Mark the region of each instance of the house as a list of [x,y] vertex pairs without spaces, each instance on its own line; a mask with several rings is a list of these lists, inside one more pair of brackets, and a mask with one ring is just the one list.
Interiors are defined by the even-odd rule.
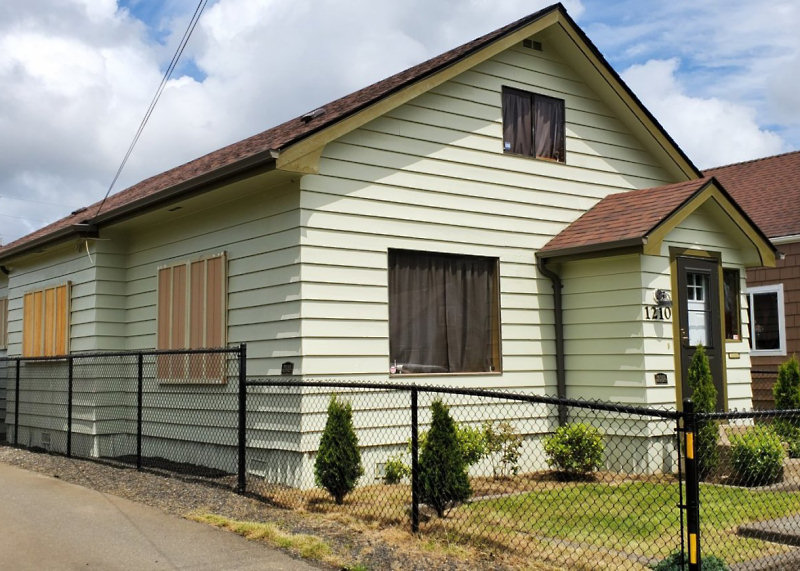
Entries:
[[[775,248],[716,178],[701,173],[635,96],[559,3],[297,118],[141,182],[0,249],[0,287],[8,301],[8,356],[29,356],[89,351],[218,346],[247,342],[249,375],[278,375],[287,361],[301,378],[377,379],[525,389],[547,394],[675,407],[687,393],[685,369],[697,342],[707,346],[719,389],[719,409],[751,406],[748,313],[743,299],[745,269],[774,265]],[[303,414],[324,411],[324,401],[310,405],[298,400],[297,421],[283,430],[301,435],[290,451],[305,459],[315,450],[319,434],[308,436]],[[648,435],[673,439],[672,429]]]
[[794,354],[800,354],[800,210],[800,151],[788,153],[707,170],[706,174],[716,177],[779,249],[781,253],[774,267],[748,269],[746,293],[751,322],[750,351],[753,372],[753,391],[754,407],[771,409],[774,404],[772,390],[777,366]]

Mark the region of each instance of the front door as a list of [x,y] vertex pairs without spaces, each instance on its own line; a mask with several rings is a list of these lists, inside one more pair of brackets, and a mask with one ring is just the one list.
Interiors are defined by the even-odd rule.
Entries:
[[688,385],[688,368],[698,344],[702,344],[706,350],[712,375],[717,392],[717,410],[725,410],[725,392],[722,360],[724,356],[724,349],[722,337],[722,324],[719,293],[719,262],[715,259],[683,257],[677,257],[680,349],[682,398],[692,397]]

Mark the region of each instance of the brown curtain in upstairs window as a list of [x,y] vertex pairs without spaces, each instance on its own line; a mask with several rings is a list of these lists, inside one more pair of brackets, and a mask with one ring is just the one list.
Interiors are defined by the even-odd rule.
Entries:
[[533,156],[532,144],[533,134],[533,119],[531,94],[509,88],[502,88],[502,101],[504,152]]
[[390,254],[389,295],[390,325],[390,360],[404,373],[482,372],[493,370],[493,306],[496,297],[495,260],[487,258],[393,250]]
[[552,159],[563,162],[565,155],[565,137],[564,104],[563,100],[535,94],[534,99],[535,118],[534,141],[535,157]]

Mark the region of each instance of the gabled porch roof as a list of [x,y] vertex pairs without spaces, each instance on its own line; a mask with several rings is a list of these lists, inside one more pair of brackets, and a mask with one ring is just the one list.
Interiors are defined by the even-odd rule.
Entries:
[[668,233],[700,207],[712,199],[755,247],[762,266],[774,266],[776,250],[765,234],[750,218],[713,176],[707,176],[699,179],[657,187],[608,195],[548,242],[536,255],[541,259],[564,258],[576,258],[613,254],[631,251],[639,251],[644,254],[658,255],[661,243]]

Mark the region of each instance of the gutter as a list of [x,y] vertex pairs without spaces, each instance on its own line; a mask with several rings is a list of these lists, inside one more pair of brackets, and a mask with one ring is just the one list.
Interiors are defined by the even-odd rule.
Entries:
[[[564,337],[562,291],[563,285],[559,275],[546,267],[547,260],[537,255],[537,268],[542,274],[550,279],[553,287],[554,309],[554,326],[555,330],[557,397],[561,399],[566,399],[566,376],[564,346]],[[559,426],[565,425],[567,421],[567,410],[565,405],[558,405],[558,418]]]

